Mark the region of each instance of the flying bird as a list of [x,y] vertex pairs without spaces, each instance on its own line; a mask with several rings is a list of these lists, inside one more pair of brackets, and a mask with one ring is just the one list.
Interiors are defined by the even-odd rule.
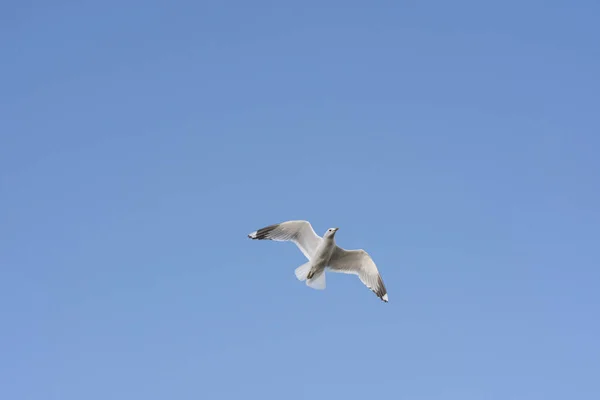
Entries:
[[295,276],[301,281],[306,281],[307,286],[319,290],[325,289],[326,285],[325,271],[328,270],[333,272],[357,275],[364,285],[371,290],[384,302],[388,302],[388,295],[382,279],[375,264],[367,252],[362,249],[354,250],[346,250],[336,245],[335,236],[339,228],[329,228],[322,237],[318,236],[308,221],[297,220],[284,222],[264,227],[249,234],[248,237],[255,240],[291,241],[295,244],[309,261],[295,269]]

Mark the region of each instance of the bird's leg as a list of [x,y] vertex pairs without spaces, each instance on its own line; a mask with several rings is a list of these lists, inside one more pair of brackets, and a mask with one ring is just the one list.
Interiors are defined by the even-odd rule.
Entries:
[[308,274],[307,277],[307,279],[312,279],[312,278],[314,275],[314,270],[311,269]]

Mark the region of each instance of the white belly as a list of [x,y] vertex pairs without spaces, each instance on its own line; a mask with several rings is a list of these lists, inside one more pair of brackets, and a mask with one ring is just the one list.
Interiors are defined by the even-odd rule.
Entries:
[[317,249],[314,256],[311,260],[312,270],[316,272],[317,271],[325,268],[328,264],[330,260],[332,254],[335,248],[335,243],[331,240],[324,240]]

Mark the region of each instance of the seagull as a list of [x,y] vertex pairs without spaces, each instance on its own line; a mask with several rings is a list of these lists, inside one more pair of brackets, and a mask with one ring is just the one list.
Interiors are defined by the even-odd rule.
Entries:
[[369,254],[364,249],[352,250],[347,250],[337,246],[334,238],[339,228],[329,228],[322,237],[318,236],[308,221],[295,220],[267,226],[249,234],[249,239],[258,240],[289,241],[295,244],[309,261],[294,270],[298,280],[306,282],[307,286],[319,290],[325,289],[326,285],[325,271],[328,270],[333,272],[357,275],[363,284],[372,291],[384,302],[388,303],[388,295],[382,279],[376,266]]

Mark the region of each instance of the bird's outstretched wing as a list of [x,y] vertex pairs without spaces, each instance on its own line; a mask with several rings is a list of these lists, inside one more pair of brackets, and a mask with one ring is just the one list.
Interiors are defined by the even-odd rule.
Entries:
[[281,223],[268,226],[260,229],[249,234],[248,237],[255,240],[291,241],[296,244],[309,261],[313,257],[318,247],[322,240],[314,231],[311,225],[308,221],[288,221]]
[[329,262],[328,269],[335,272],[358,275],[359,279],[383,301],[388,303],[388,297],[386,288],[375,264],[367,252],[361,249],[357,250],[346,250],[337,246],[336,247]]

